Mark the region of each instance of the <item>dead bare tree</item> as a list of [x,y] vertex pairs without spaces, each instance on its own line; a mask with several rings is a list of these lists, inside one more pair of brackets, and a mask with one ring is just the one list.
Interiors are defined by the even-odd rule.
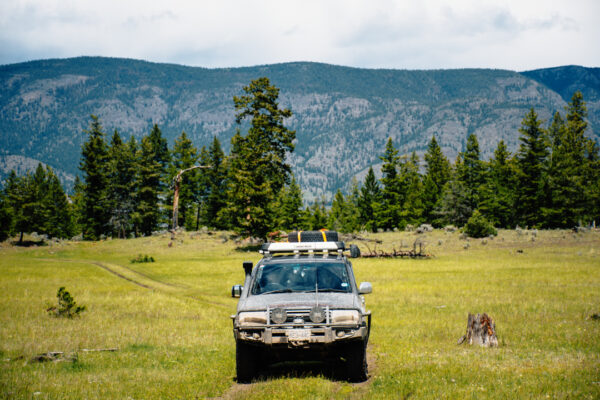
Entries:
[[181,180],[184,173],[195,169],[199,169],[212,168],[209,166],[193,166],[179,171],[177,175],[173,179],[174,194],[173,201],[173,210],[172,231],[175,232],[177,228],[178,211],[179,193]]
[[365,245],[369,251],[365,252],[361,252],[361,257],[368,258],[423,258],[427,258],[431,256],[424,252],[423,242],[417,239],[413,245],[412,250],[397,250],[393,247],[392,251],[377,250],[377,244],[375,244],[373,250],[372,250],[366,242]]

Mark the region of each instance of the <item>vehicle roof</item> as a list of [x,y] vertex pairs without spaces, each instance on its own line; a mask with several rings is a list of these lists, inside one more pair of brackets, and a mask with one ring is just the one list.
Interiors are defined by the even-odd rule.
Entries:
[[263,258],[258,264],[264,264],[286,262],[292,262],[300,260],[304,262],[321,262],[325,261],[330,262],[337,262],[342,263],[346,262],[346,257],[344,256],[341,257],[336,254],[329,254],[325,256],[319,253],[316,253],[312,255],[306,254],[297,254],[275,255]]

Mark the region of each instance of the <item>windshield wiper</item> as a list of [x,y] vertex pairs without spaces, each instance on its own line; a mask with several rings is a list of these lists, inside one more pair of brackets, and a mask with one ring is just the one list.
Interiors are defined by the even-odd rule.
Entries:
[[338,289],[330,288],[326,288],[324,289],[319,289],[319,292],[337,292],[348,293],[349,291],[345,289]]
[[282,293],[288,293],[293,292],[293,290],[289,288],[284,288],[286,289],[281,289],[275,290],[259,293],[260,294],[265,294]]

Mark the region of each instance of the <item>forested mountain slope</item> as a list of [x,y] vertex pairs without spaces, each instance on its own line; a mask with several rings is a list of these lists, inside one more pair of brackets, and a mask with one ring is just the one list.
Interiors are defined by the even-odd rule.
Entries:
[[499,141],[503,138],[512,152],[518,147],[518,129],[529,107],[534,107],[542,119],[548,120],[555,111],[562,111],[573,91],[580,89],[589,103],[591,128],[588,133],[600,132],[600,112],[598,96],[598,70],[579,67],[522,72],[474,69],[413,71],[361,69],[303,62],[241,68],[211,69],[113,58],[82,57],[70,59],[48,60],[0,66],[0,156],[4,170],[10,167],[7,155],[18,155],[42,161],[64,174],[76,175],[81,150],[91,113],[99,116],[107,134],[116,129],[125,137],[132,135],[139,137],[149,132],[153,123],[157,123],[170,143],[184,130],[198,147],[209,144],[215,134],[227,149],[236,128],[232,96],[241,94],[241,88],[253,79],[266,75],[280,90],[281,105],[292,109],[294,116],[286,123],[298,133],[296,149],[290,160],[308,201],[323,194],[329,197],[339,187],[345,187],[352,176],[361,175],[370,165],[378,163],[388,137],[392,137],[396,146],[404,153],[424,151],[431,136],[435,134],[445,154],[452,159],[461,151],[470,133],[477,133],[484,157],[489,157]]

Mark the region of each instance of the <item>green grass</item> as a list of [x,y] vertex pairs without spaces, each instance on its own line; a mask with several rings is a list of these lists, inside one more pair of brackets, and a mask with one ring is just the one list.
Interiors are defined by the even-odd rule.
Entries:
[[[0,249],[0,398],[233,398],[593,398],[600,398],[600,322],[588,317],[600,311],[600,232],[541,231],[532,239],[532,234],[503,231],[492,241],[470,240],[468,250],[458,234],[436,231],[425,235],[426,251],[434,255],[428,260],[386,259],[353,259],[357,280],[373,282],[373,294],[367,296],[367,304],[373,313],[373,329],[369,346],[370,380],[358,385],[333,380],[319,368],[303,365],[284,366],[283,373],[274,368],[267,378],[250,385],[235,384],[235,352],[229,316],[235,312],[236,300],[230,297],[231,286],[243,280],[242,260],[259,261],[259,253],[238,251],[232,242],[222,243],[220,235],[180,235],[169,248],[169,236],[87,243],[66,242],[46,247],[19,248],[4,244]],[[455,344],[465,332],[468,312],[487,312],[496,322],[500,346],[489,350]],[[60,286],[65,286],[79,304],[88,306],[82,316],[71,320],[50,317],[45,311]],[[384,241],[377,249],[409,248],[417,236],[411,233],[388,233],[373,235]],[[77,352],[77,361],[37,363],[29,361],[34,355],[50,351]],[[138,254],[149,254],[156,262],[133,264],[129,261]],[[86,352],[82,349],[118,348],[117,352]],[[364,242],[356,242],[365,251]]]

